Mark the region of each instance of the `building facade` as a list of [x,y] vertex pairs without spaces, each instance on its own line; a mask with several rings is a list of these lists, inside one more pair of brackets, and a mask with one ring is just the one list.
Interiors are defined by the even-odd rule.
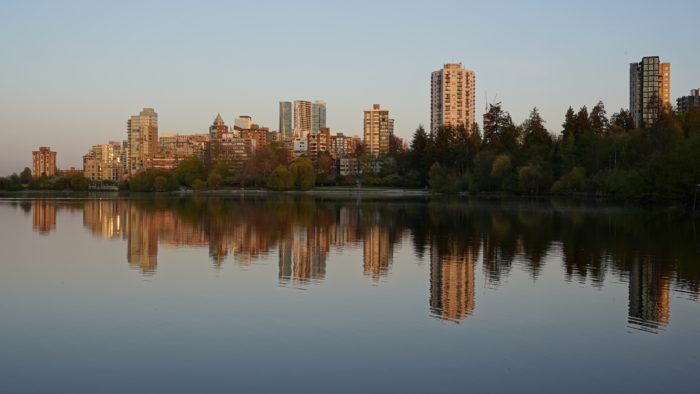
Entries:
[[156,112],[151,108],[144,108],[139,115],[131,116],[127,123],[128,153],[127,158],[128,174],[132,176],[139,172],[149,168],[151,159],[156,155],[158,148],[158,117]]
[[279,104],[279,123],[278,130],[280,135],[283,139],[287,139],[292,138],[293,134],[292,123],[293,112],[292,111],[292,103],[288,101],[281,101]]
[[123,178],[124,172],[124,166],[122,161],[124,156],[122,154],[125,149],[125,145],[123,142],[111,141],[109,143],[93,145],[89,152],[83,158],[83,175],[87,178],[93,181],[112,181],[116,182]]
[[689,96],[683,96],[677,99],[677,111],[681,113],[688,112],[692,108],[696,108],[700,109],[700,88],[698,89],[692,89]]
[[475,121],[475,75],[473,71],[465,69],[459,62],[458,64],[445,64],[441,70],[434,71],[431,76],[431,133],[435,133],[438,128],[444,126],[458,127],[463,126],[470,129]]
[[32,161],[33,165],[32,170],[32,175],[36,178],[44,176],[51,177],[55,176],[57,172],[56,161],[57,154],[55,151],[51,151],[50,147],[40,147],[39,150],[32,152]]
[[322,128],[326,128],[326,102],[317,100],[312,105],[312,116],[311,133],[314,134],[318,133]]
[[220,114],[217,115],[213,123],[209,129],[209,134],[210,138],[217,138],[221,135],[229,132],[229,128],[225,123]]
[[311,131],[312,127],[312,104],[310,101],[300,100],[296,100],[294,103],[293,126],[293,133],[296,138],[306,138]]
[[372,108],[364,111],[364,135],[365,151],[372,155],[386,154],[389,150],[390,132],[391,122],[389,116],[389,110],[381,108],[379,104],[374,104]]
[[647,127],[651,126],[658,120],[660,112],[665,108],[670,108],[670,63],[661,63],[658,56],[643,57],[641,63],[630,63],[630,111],[636,127]]

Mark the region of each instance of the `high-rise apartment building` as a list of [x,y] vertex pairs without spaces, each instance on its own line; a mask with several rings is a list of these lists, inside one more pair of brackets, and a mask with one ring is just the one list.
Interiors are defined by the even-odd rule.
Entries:
[[57,171],[56,166],[56,158],[57,154],[55,151],[51,151],[50,147],[40,147],[38,151],[33,151],[32,156],[33,168],[32,175],[36,178],[44,176],[50,177],[55,176]]
[[473,71],[465,69],[459,62],[458,64],[445,64],[441,70],[434,71],[431,76],[431,133],[435,133],[438,128],[442,126],[464,127],[471,128],[475,120],[475,75]]
[[292,121],[293,114],[292,111],[292,103],[288,101],[281,101],[279,104],[279,130],[280,136],[284,139],[288,139],[293,136]]
[[305,139],[312,129],[312,104],[310,101],[300,100],[296,100],[294,103],[293,126],[293,132],[296,137]]
[[389,117],[389,110],[385,109],[381,109],[379,104],[374,104],[372,109],[364,110],[364,140],[366,152],[373,155],[385,154],[389,152],[390,129],[392,123]]
[[700,88],[698,89],[692,89],[689,96],[683,96],[677,99],[677,111],[681,113],[687,112],[692,108],[696,108],[700,109]]
[[658,120],[661,110],[666,107],[670,107],[670,63],[661,63],[658,56],[643,57],[641,63],[630,63],[630,111],[636,127],[647,127],[652,125]]
[[148,168],[150,164],[150,159],[157,154],[158,148],[158,119],[157,114],[153,108],[144,108],[139,115],[131,116],[127,123],[128,151],[127,160],[128,164],[129,174],[133,175]]
[[312,117],[311,134],[317,134],[322,128],[326,128],[326,105],[325,101],[321,101],[317,100],[312,105]]

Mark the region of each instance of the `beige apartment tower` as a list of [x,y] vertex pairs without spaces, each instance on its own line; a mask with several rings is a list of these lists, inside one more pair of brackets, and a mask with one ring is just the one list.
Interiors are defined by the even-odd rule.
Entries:
[[375,156],[388,153],[391,127],[393,123],[389,116],[389,110],[385,109],[381,109],[379,104],[374,104],[372,109],[364,110],[364,140],[366,152]]
[[134,175],[139,172],[149,168],[151,159],[157,154],[158,148],[158,116],[154,109],[150,108],[144,108],[139,115],[131,116],[127,123],[128,151],[127,159],[129,175]]
[[38,151],[32,151],[33,170],[32,174],[36,179],[43,176],[52,177],[56,175],[56,159],[57,153],[48,147],[40,147]]
[[299,100],[294,101],[293,126],[293,132],[295,137],[305,139],[312,130],[312,105],[311,101]]
[[445,64],[441,70],[434,71],[431,76],[431,133],[435,133],[440,126],[451,126],[456,127],[463,126],[470,129],[475,121],[475,75],[473,71],[465,69],[459,62],[458,64]]

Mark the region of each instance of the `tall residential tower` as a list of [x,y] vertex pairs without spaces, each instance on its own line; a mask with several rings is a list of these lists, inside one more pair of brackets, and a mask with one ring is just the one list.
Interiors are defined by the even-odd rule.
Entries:
[[312,105],[312,117],[311,134],[318,134],[321,129],[326,128],[326,102],[317,100]]
[[151,159],[156,155],[158,148],[158,127],[157,114],[153,108],[144,108],[139,115],[131,116],[127,123],[128,151],[127,161],[129,174],[133,175],[149,167]]
[[283,139],[287,139],[291,138],[293,134],[292,123],[292,103],[288,101],[281,101],[279,104],[279,127],[278,131]]
[[666,107],[670,107],[670,63],[661,63],[658,56],[643,57],[641,63],[630,63],[630,111],[636,127],[645,127],[652,126],[658,119],[661,110]]
[[293,130],[295,137],[302,138],[306,138],[311,131],[312,127],[312,104],[310,101],[300,100],[294,101]]
[[389,110],[385,109],[381,109],[379,104],[374,104],[372,109],[364,110],[364,140],[366,152],[372,155],[386,154],[389,150],[390,136],[391,129],[393,122],[389,117]]
[[441,70],[434,71],[431,76],[431,133],[435,133],[440,126],[451,126],[456,127],[463,126],[470,130],[475,121],[475,75],[473,71],[465,69],[459,62],[458,64],[445,64]]

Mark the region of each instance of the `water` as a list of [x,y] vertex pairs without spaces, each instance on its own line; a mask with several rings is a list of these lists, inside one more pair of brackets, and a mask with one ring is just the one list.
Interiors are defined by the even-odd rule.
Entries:
[[608,392],[695,391],[700,384],[700,299],[700,251],[699,222],[667,213],[566,203],[496,202],[296,198],[280,196],[253,198],[232,197],[111,199],[7,199],[0,201],[0,392],[363,392],[526,391]]

